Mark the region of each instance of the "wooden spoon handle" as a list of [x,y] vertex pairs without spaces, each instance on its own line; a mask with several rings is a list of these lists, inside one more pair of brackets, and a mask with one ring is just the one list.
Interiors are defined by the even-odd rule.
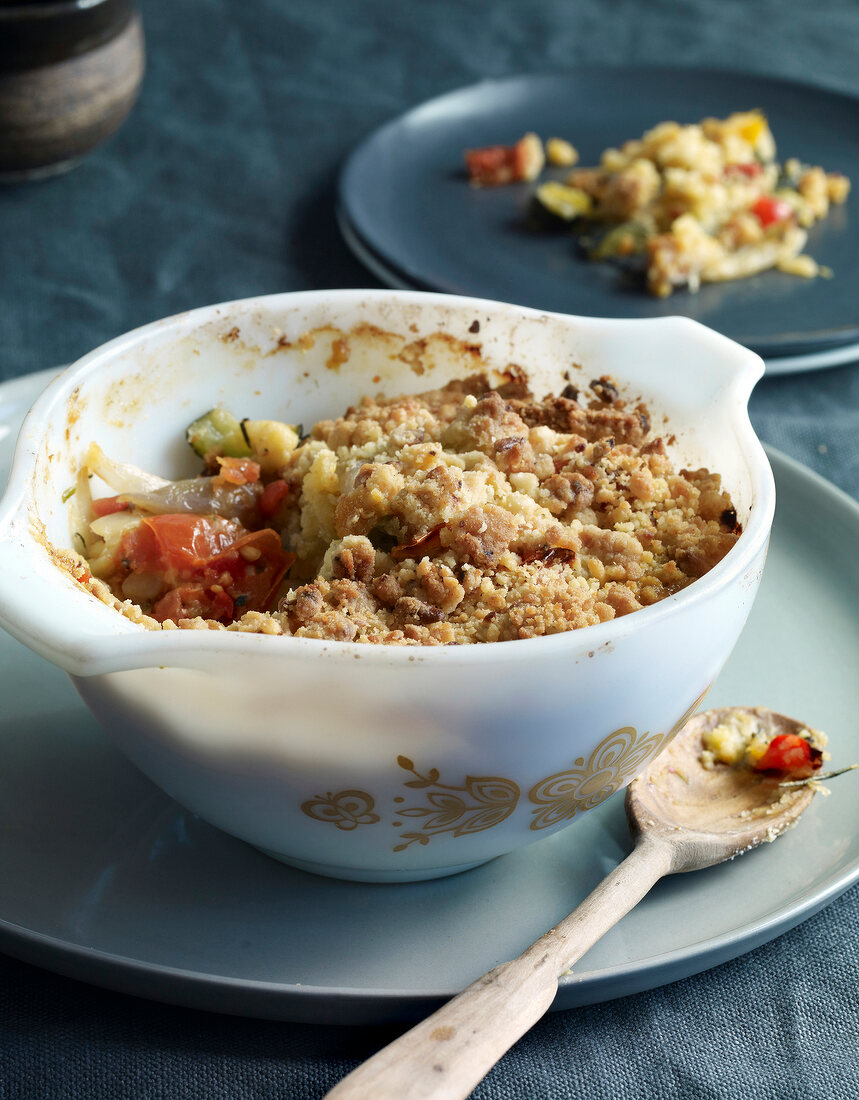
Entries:
[[522,955],[489,971],[446,1004],[358,1067],[327,1094],[326,1100],[456,1100],[466,1097],[502,1056],[547,1010],[557,993],[558,978],[646,894],[656,881],[671,869],[671,850],[666,844],[643,839],[634,850],[571,914],[529,947]]

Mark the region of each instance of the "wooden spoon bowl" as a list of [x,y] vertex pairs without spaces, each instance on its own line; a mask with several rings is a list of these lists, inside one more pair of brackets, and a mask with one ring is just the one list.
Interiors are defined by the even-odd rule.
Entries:
[[[627,816],[634,838],[648,837],[668,839],[676,849],[673,872],[698,869],[727,860],[764,842],[772,840],[796,823],[813,798],[814,788],[809,785],[785,788],[778,777],[741,767],[717,766],[705,769],[701,761],[703,735],[720,724],[737,708],[720,708],[701,713],[687,722],[681,733],[628,788],[626,799]],[[801,723],[763,707],[748,708],[772,738],[780,734],[798,734],[805,728]]]

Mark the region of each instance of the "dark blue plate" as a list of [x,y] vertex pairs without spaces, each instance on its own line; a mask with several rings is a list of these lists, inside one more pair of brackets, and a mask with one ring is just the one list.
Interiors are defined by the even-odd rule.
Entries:
[[340,181],[340,215],[385,268],[405,283],[448,292],[503,300],[552,311],[614,317],[650,317],[684,313],[768,357],[806,354],[859,341],[859,217],[851,210],[855,196],[810,231],[807,252],[834,271],[834,279],[803,280],[773,270],[739,282],[704,286],[696,295],[680,290],[664,301],[647,296],[641,285],[610,264],[593,264],[584,259],[572,235],[535,232],[527,227],[527,214],[534,184],[475,190],[466,181],[462,150],[497,143],[511,143],[527,131],[568,138],[579,150],[582,164],[596,163],[602,149],[636,136],[663,119],[691,122],[759,106],[766,112],[784,160],[790,155],[859,180],[859,99],[803,84],[731,72],[651,67],[583,68],[574,72],[490,80],[429,101],[375,131],[349,158]]

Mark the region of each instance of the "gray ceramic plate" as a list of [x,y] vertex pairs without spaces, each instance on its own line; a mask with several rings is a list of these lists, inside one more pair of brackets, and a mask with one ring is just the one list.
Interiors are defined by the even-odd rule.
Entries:
[[[407,1019],[426,1012],[495,964],[519,952],[581,900],[629,850],[621,797],[616,796],[567,831],[457,877],[409,885],[352,884],[319,878],[283,866],[182,811],[120,756],[84,709],[66,676],[2,634],[0,657],[0,950],[83,980],[143,996],[237,1014],[314,1022],[369,1023]],[[833,783],[831,798],[818,798],[795,831],[731,864],[663,881],[562,980],[555,1008],[587,1004],[640,991],[692,974],[750,950],[812,914],[859,878],[859,801],[852,775]],[[766,575],[748,627],[711,695],[711,704],[764,703],[829,731],[835,766],[859,759],[857,656],[859,652],[859,586],[853,549],[859,540],[859,507],[819,478],[779,455],[772,456],[780,500]],[[17,425],[49,376],[41,373],[0,387],[0,483],[5,479]]]
[[682,312],[769,357],[800,354],[859,341],[859,272],[854,261],[859,248],[859,221],[848,202],[810,232],[808,251],[835,271],[835,279],[807,281],[772,271],[740,282],[706,286],[697,295],[679,291],[664,301],[651,298],[608,265],[583,261],[570,236],[527,231],[526,213],[534,185],[473,189],[466,183],[462,155],[464,148],[514,141],[528,130],[569,138],[579,148],[583,164],[595,163],[602,149],[637,135],[661,120],[696,121],[702,117],[761,106],[768,114],[781,153],[859,178],[859,100],[808,85],[738,73],[681,68],[624,66],[595,68],[486,81],[431,100],[378,129],[352,154],[341,177],[340,206],[357,237],[397,276],[425,288],[508,301],[553,311],[599,316],[660,316]]
[[[765,360],[766,376],[800,373],[805,371],[818,370],[859,362],[859,343],[852,343],[794,355],[778,355]],[[349,222],[341,208],[338,212],[338,221],[343,238],[357,258],[384,284],[395,289],[420,290],[420,286],[410,282],[387,265],[358,235]]]

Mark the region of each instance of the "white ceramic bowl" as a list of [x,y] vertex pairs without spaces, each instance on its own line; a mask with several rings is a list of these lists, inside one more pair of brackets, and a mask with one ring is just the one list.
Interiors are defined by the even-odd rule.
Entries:
[[[84,699],[123,751],[157,784],[203,818],[289,863],[328,875],[382,881],[428,878],[467,868],[561,829],[635,777],[718,675],[745,622],[761,576],[775,501],[771,471],[746,415],[747,398],[764,365],[757,356],[686,318],[628,321],[556,316],[498,303],[408,292],[324,291],[259,298],[200,309],[132,331],[84,357],[51,385],[25,421],[0,519],[0,621],[13,635],[71,674]],[[677,464],[718,470],[732,494],[745,531],[729,554],[700,581],[655,605],[596,627],[534,639],[458,647],[385,647],[211,631],[148,632],[90,596],[51,562],[38,529],[57,547],[70,547],[69,518],[62,499],[91,440],[112,456],[169,477],[196,473],[183,430],[201,412],[221,402],[239,415],[309,422],[338,413],[363,393],[419,391],[473,369],[479,356],[490,371],[523,367],[538,394],[609,372],[669,421]],[[331,342],[345,332],[351,355],[340,364]],[[464,367],[457,340],[474,348]]]

